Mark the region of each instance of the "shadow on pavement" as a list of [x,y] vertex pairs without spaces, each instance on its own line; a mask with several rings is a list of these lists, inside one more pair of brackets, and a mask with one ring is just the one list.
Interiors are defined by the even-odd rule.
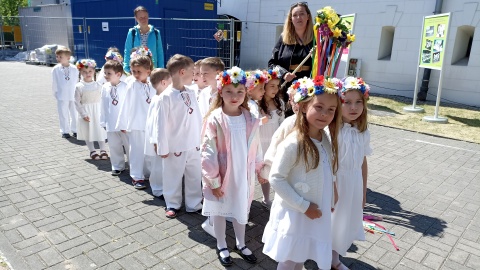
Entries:
[[446,222],[441,219],[417,213],[402,209],[401,205],[399,201],[387,195],[376,192],[368,189],[367,194],[367,205],[365,208],[365,212],[375,214],[380,214],[383,218],[383,222],[405,227],[421,233],[425,236],[440,236],[446,226]]

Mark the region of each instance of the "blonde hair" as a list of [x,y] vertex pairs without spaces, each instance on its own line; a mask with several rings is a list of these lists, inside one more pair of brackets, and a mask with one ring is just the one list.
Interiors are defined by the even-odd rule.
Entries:
[[[309,135],[309,126],[305,115],[302,111],[302,106],[309,106],[314,97],[310,97],[299,103],[301,107],[297,116],[295,124],[295,128],[298,132],[297,139],[300,145],[297,151],[297,156],[295,164],[297,164],[302,157],[305,162],[306,170],[316,169],[318,166],[320,161],[319,152]],[[337,103],[337,108],[334,117],[328,127],[330,132],[332,149],[332,159],[333,157],[332,170],[334,174],[338,169],[338,141],[337,139],[342,121],[341,101],[339,97],[336,95]],[[326,139],[324,134],[322,140]]]
[[71,56],[71,50],[68,48],[64,46],[58,46],[58,47],[55,52],[56,55],[59,55],[64,54],[68,56]]
[[217,71],[223,71],[225,68],[225,66],[221,58],[217,57],[209,57],[202,60],[201,59],[200,66],[207,66],[216,70]]
[[136,66],[140,66],[143,67],[148,70],[152,71],[153,69],[153,64],[149,56],[137,56],[136,58],[131,60],[130,63],[130,67]]
[[[224,86],[222,90],[219,90],[217,96],[214,98],[209,110],[206,114],[204,118],[205,121],[208,118],[212,111],[223,106],[224,102],[223,103],[223,98],[221,97],[221,93],[228,85],[226,86]],[[240,106],[241,107],[242,107],[249,111],[249,108],[248,103],[249,99],[247,94],[245,94],[245,96],[244,100]],[[245,88],[245,92],[247,92],[246,87],[242,84],[237,85],[236,87],[232,84],[229,84],[232,85],[234,88],[241,86]]]
[[297,44],[296,32],[292,20],[292,15],[293,9],[300,6],[304,7],[307,13],[308,17],[308,21],[304,35],[304,37],[301,37],[304,45],[309,44],[313,39],[313,20],[311,12],[306,4],[298,2],[300,3],[292,5],[286,18],[284,24],[282,35],[283,43],[289,45]]

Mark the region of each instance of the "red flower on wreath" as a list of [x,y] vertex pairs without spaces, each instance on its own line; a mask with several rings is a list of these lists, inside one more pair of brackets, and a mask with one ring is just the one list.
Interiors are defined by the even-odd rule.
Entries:
[[292,88],[297,89],[300,87],[300,82],[297,81],[294,85],[295,86]]
[[313,81],[315,86],[323,86],[324,78],[324,76],[322,75],[318,75],[320,76],[316,76]]

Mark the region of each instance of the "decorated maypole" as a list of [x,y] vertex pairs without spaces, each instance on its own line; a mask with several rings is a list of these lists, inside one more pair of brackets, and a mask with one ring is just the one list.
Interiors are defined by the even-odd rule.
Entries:
[[355,40],[355,35],[351,34],[345,22],[340,18],[333,8],[327,6],[317,11],[316,22],[314,26],[314,34],[316,50],[315,56],[313,60],[312,78],[323,75],[326,77],[336,77],[337,72],[344,49]]

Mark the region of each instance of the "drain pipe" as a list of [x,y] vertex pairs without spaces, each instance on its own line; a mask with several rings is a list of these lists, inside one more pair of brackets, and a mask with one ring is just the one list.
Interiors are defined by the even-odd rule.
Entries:
[[[420,89],[417,95],[417,99],[420,101],[426,101],[428,91],[429,87],[429,81],[431,73],[431,69],[425,68],[424,71],[422,82]],[[442,9],[443,0],[436,0],[434,14],[440,14]]]

